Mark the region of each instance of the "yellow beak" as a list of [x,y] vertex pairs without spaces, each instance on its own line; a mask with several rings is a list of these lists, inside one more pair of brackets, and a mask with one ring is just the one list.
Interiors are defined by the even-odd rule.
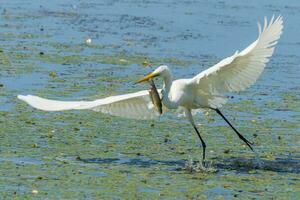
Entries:
[[135,84],[140,83],[145,81],[149,81],[148,80],[155,77],[159,75],[160,74],[156,73],[153,72],[145,76],[136,82]]

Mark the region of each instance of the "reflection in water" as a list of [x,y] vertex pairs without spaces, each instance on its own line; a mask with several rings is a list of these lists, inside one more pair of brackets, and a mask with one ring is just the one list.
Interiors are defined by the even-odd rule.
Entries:
[[[254,158],[239,158],[219,159],[215,159],[219,161],[214,163],[211,166],[217,169],[230,170],[246,171],[255,169],[279,172],[300,173],[300,158],[293,158],[287,157],[289,158],[277,158],[274,160],[265,160],[261,159],[259,162]],[[160,160],[156,160],[145,158],[135,158],[131,159],[115,158],[88,158],[80,160],[86,163],[111,164],[134,165],[140,167],[150,167],[154,165],[159,165],[174,166],[173,170],[181,171],[185,169],[185,166],[188,161],[186,160],[166,161]]]
[[233,158],[224,160],[220,163],[216,163],[215,166],[218,168],[226,169],[243,170],[247,170],[256,169],[272,171],[277,172],[285,172],[296,173],[300,173],[300,159],[287,157],[289,158],[277,158],[274,160],[264,160],[262,158],[259,162],[255,159],[239,158]]
[[185,160],[171,161],[166,161],[156,160],[144,158],[138,158],[128,159],[120,158],[122,159],[116,158],[89,158],[85,159],[82,159],[80,160],[86,163],[90,163],[107,164],[118,164],[129,165],[133,165],[141,167],[149,167],[153,165],[158,165],[177,166],[184,166],[186,161]]

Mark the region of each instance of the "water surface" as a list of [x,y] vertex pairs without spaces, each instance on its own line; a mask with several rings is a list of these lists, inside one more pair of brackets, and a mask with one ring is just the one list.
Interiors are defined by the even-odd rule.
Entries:
[[[300,31],[299,26],[300,4],[297,0],[279,1],[163,1],[63,1],[34,2],[28,1],[3,1],[0,6],[0,64],[1,68],[0,81],[0,174],[0,199],[20,198],[59,199],[228,199],[236,198],[247,199],[271,198],[286,199],[298,199],[300,195],[300,158],[299,95]],[[93,99],[145,89],[146,85],[133,85],[134,80],[153,69],[149,65],[168,64],[176,77],[190,77],[211,66],[219,60],[245,47],[257,37],[257,21],[262,21],[264,16],[269,17],[282,14],[284,19],[284,33],[271,60],[257,83],[245,92],[230,94],[233,98],[221,110],[254,145],[261,161],[245,146],[216,114],[197,115],[195,119],[207,144],[207,157],[215,171],[210,173],[187,170],[186,165],[190,159],[200,161],[202,150],[197,137],[186,120],[168,116],[156,121],[138,121],[109,116],[91,111],[45,112],[35,110],[16,99],[16,94],[34,94],[49,98],[68,100]],[[93,39],[91,45],[84,42],[89,38]]]

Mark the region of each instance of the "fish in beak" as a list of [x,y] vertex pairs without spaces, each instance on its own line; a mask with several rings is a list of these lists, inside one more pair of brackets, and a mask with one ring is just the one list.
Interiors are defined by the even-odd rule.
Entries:
[[149,95],[152,102],[157,112],[158,112],[161,116],[163,112],[162,108],[162,104],[161,99],[154,82],[152,79],[149,79],[148,81],[150,84]]
[[136,84],[139,83],[141,83],[149,80],[157,76],[159,76],[159,73],[158,73],[153,72],[145,76],[136,82]]

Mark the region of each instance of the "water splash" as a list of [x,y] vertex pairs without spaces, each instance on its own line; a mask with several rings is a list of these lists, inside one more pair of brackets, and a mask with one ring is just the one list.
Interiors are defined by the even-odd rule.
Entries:
[[192,157],[190,155],[188,160],[187,160],[183,169],[191,173],[194,172],[213,173],[217,172],[217,168],[216,170],[213,166],[213,162],[212,161],[204,163],[205,162],[198,161],[194,161]]

